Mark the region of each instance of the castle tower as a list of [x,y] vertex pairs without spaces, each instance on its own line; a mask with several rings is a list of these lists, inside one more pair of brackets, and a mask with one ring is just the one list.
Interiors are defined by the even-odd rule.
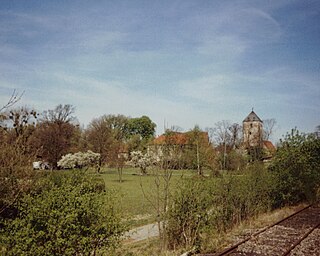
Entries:
[[257,147],[261,147],[263,142],[263,121],[258,117],[256,113],[252,110],[252,111],[243,121],[243,143],[246,148]]

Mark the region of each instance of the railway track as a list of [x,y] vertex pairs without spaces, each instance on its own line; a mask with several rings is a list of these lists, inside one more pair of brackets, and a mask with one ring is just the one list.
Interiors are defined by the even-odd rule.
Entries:
[[284,219],[283,219],[272,225],[265,228],[231,247],[226,249],[220,253],[212,254],[204,254],[201,256],[223,256],[227,255],[232,256],[270,256],[268,255],[277,256],[298,256],[302,255],[309,256],[320,256],[320,203],[310,205]]

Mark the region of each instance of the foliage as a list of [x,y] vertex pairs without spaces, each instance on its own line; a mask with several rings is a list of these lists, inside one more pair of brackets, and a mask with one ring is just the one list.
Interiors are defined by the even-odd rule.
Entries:
[[71,175],[54,175],[41,186],[41,191],[27,195],[18,203],[19,214],[17,218],[3,222],[4,228],[1,232],[2,244],[5,246],[5,255],[104,255],[118,246],[124,231],[124,227],[121,223],[121,217],[115,207],[115,198],[112,192],[105,193],[97,192],[91,178],[83,173],[74,173]]
[[207,133],[200,130],[199,126],[195,126],[188,134],[188,143],[190,146],[188,147],[184,156],[184,161],[186,161],[186,167],[193,169],[197,171],[199,175],[203,175],[203,168],[207,167],[212,169],[214,164],[215,153],[212,145],[209,141]]
[[132,118],[121,115],[104,115],[99,118],[92,120],[85,132],[85,138],[88,148],[101,154],[101,160],[100,167],[103,163],[107,163],[113,166],[121,166],[123,162],[118,156],[132,151],[145,150],[147,142],[151,139],[155,132],[155,124],[146,116],[139,118]]
[[9,143],[3,140],[0,146],[0,216],[4,216],[6,217],[15,214],[16,210],[13,203],[17,200],[30,190],[33,186],[34,181],[36,180],[36,175],[32,168],[31,161],[32,157],[25,153],[24,146],[16,141]]
[[200,234],[207,224],[209,216],[209,209],[212,202],[212,199],[210,195],[210,189],[205,180],[184,180],[180,185],[175,194],[166,217],[167,219],[167,235],[169,242],[169,248],[174,249],[177,247],[181,246],[189,249],[199,242]]
[[70,153],[62,157],[57,163],[58,167],[66,169],[79,168],[94,166],[98,164],[100,158],[100,154],[99,153],[95,153],[89,150],[86,152],[79,152],[72,154]]
[[[8,217],[16,214],[16,210],[14,203],[32,188],[34,181],[36,177],[35,173],[32,169],[32,163],[34,156],[30,147],[29,142],[34,130],[34,122],[38,114],[33,110],[29,110],[25,107],[8,110],[6,106],[7,111],[0,115],[0,199],[0,217]],[[11,99],[12,102],[8,106],[14,103],[17,95],[13,95]]]
[[257,165],[253,165],[243,172],[243,175],[237,176],[227,174],[219,178],[211,179],[203,179],[182,180],[181,184],[173,195],[173,199],[170,205],[167,217],[167,230],[171,248],[177,248],[181,246],[191,250],[194,246],[199,248],[206,245],[206,238],[205,234],[224,231],[246,219],[254,216],[269,209],[271,204],[271,179],[270,174],[263,166]]
[[146,152],[148,153],[143,153],[140,151],[134,151],[130,153],[131,160],[130,158],[129,164],[133,166],[134,167],[139,167],[141,171],[141,175],[142,173],[143,175],[147,173],[147,167],[151,166],[155,164],[159,161],[158,157],[150,151]]
[[[221,169],[225,168],[225,170],[234,171],[239,171],[244,169],[248,162],[248,160],[244,153],[240,150],[231,150],[226,154],[219,153],[216,159],[215,158],[217,165]],[[225,165],[224,167],[222,166]]]
[[274,158],[270,166],[270,170],[273,172],[275,186],[274,197],[275,202],[274,207],[293,204],[306,200],[312,201],[316,199],[316,192],[320,185],[320,140],[313,135],[301,134],[297,129],[292,129],[291,133],[287,133],[283,140],[281,140]]
[[130,136],[138,134],[140,135],[142,139],[148,139],[155,135],[155,130],[156,124],[152,122],[150,118],[146,116],[143,116],[139,118],[133,118],[129,119],[128,124],[128,128]]
[[208,168],[212,169],[214,166],[215,151],[212,145],[209,141],[208,134],[207,132],[203,132],[197,125],[195,128],[189,131],[184,133],[178,132],[171,130],[166,130],[164,135],[160,136],[158,142],[153,145],[153,149],[159,157],[160,161],[161,168],[166,169],[192,169],[197,170],[199,175],[201,175],[204,168]]

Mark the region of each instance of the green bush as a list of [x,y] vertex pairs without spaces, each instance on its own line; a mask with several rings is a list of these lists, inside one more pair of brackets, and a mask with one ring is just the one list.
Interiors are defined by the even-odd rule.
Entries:
[[271,204],[271,180],[270,173],[260,164],[254,164],[247,167],[247,169],[243,171],[241,175],[234,175],[226,174],[216,183],[214,203],[212,211],[215,220],[214,223],[215,228],[220,231],[224,231],[236,224],[240,223],[244,220],[257,215],[269,209]]
[[316,200],[317,192],[320,186],[320,140],[312,135],[301,134],[298,130],[294,129],[289,133],[288,133],[280,143],[274,158],[269,168],[273,174],[274,182],[274,189],[273,193],[274,201],[274,207],[278,207],[295,204],[302,201],[312,201]]
[[121,217],[114,206],[116,198],[112,192],[108,192],[104,193],[96,191],[96,187],[89,176],[78,172],[71,175],[54,175],[42,183],[43,189],[30,194],[26,196],[18,203],[17,207],[19,211],[18,217],[14,219],[4,221],[4,227],[1,233],[2,242],[4,249],[6,255],[90,255],[94,253],[97,255],[111,251],[118,245],[125,230],[121,222]]
[[204,179],[195,179],[193,180],[186,180],[182,181],[175,194],[166,217],[167,219],[167,230],[166,230],[170,248],[175,248],[181,246],[186,248],[190,248],[199,242],[200,235],[201,233],[208,223],[209,219],[209,209],[212,203],[212,199],[210,196],[210,187]]
[[261,164],[250,165],[241,175],[236,175],[226,174],[219,178],[184,180],[175,193],[167,215],[167,236],[169,240],[169,244],[171,248],[184,247],[189,249],[193,247],[206,247],[207,242],[206,239],[208,233],[212,233],[223,232],[246,219],[257,215],[270,209],[271,203],[272,182],[270,174]]

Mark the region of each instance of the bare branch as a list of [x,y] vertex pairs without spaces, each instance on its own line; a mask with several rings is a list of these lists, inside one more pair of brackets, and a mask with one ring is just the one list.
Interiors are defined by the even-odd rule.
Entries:
[[19,93],[14,89],[14,91],[12,93],[10,98],[6,104],[0,108],[0,112],[1,112],[6,109],[12,106],[18,102],[19,101],[20,101],[25,91],[24,90],[21,94],[17,94]]
[[265,140],[269,140],[272,135],[273,134],[276,127],[277,121],[276,123],[276,119],[272,118],[271,119],[267,119],[263,120],[263,139]]

